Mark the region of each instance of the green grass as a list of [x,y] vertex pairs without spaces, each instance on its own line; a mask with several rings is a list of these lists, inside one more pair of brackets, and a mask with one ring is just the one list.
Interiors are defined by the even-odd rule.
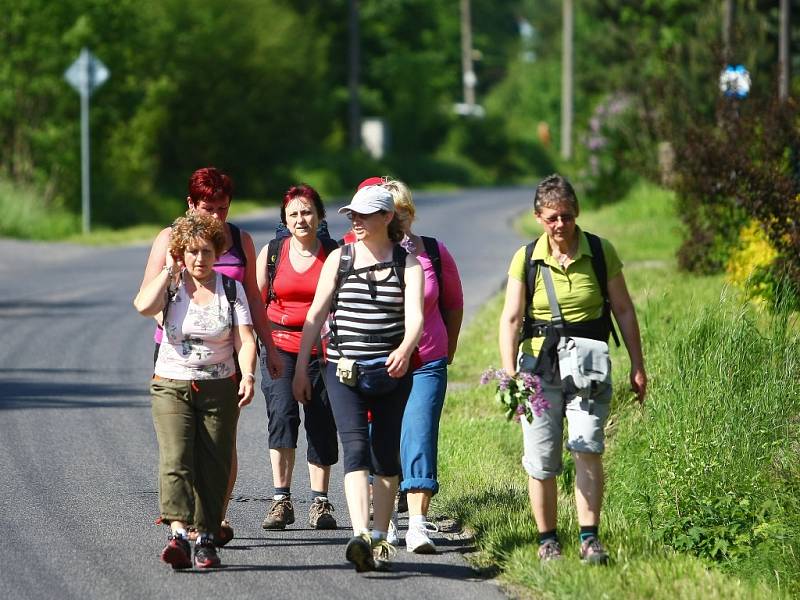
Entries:
[[[607,430],[607,484],[601,532],[614,558],[611,568],[585,568],[578,562],[571,460],[559,480],[559,525],[567,559],[543,568],[538,563],[535,525],[529,511],[519,426],[505,421],[489,387],[477,384],[482,369],[500,364],[495,333],[503,298],[492,299],[464,333],[450,376],[452,384],[440,429],[441,492],[435,499],[435,510],[458,519],[477,534],[477,565],[501,571],[501,582],[518,597],[553,598],[787,598],[800,593],[800,467],[796,458],[800,449],[800,340],[784,318],[767,316],[747,305],[718,277],[698,277],[676,272],[673,256],[680,239],[680,224],[673,213],[671,193],[641,184],[619,203],[580,214],[581,227],[611,239],[626,264],[625,272],[639,315],[650,383],[648,399],[643,408],[633,402],[627,384],[628,361],[624,349],[611,351],[615,367],[615,399]],[[534,219],[527,216],[519,226],[533,236],[536,230]]]

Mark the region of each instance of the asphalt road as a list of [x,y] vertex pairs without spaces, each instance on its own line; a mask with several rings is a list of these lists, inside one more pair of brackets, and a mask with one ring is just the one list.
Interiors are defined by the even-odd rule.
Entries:
[[[174,573],[157,559],[165,538],[165,528],[152,523],[157,514],[157,449],[146,389],[152,366],[152,323],[137,315],[132,305],[149,248],[144,245],[105,248],[0,240],[0,528],[3,554],[0,558],[0,599],[84,599],[205,597],[238,598],[259,595],[289,598],[503,598],[498,586],[477,576],[461,555],[471,549],[471,541],[458,535],[433,535],[441,553],[433,556],[410,555],[401,546],[393,573],[357,575],[343,559],[344,544],[351,534],[342,489],[342,467],[334,467],[330,491],[340,529],[328,532],[311,531],[306,524],[308,481],[301,459],[292,484],[298,521],[284,532],[264,532],[260,526],[272,490],[266,438],[266,412],[260,391],[240,419],[239,476],[228,514],[237,538],[220,553],[226,568],[207,573]],[[456,258],[463,276],[467,318],[501,286],[510,256],[521,243],[510,226],[513,218],[531,205],[531,189],[505,189],[417,195],[419,224],[414,231],[442,238]],[[272,237],[278,216],[274,210],[236,221],[253,234],[258,249]],[[347,222],[331,209],[329,219],[333,233],[342,234]]]

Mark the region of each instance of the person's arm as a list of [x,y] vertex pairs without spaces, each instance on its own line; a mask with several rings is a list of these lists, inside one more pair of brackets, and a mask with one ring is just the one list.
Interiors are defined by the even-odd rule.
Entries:
[[634,306],[626,285],[623,274],[621,272],[608,282],[608,292],[612,311],[620,329],[631,362],[630,380],[633,391],[635,392],[640,403],[644,402],[647,386],[647,379],[644,364],[640,332]]
[[463,308],[458,309],[448,310],[443,310],[443,318],[448,338],[448,352],[447,365],[452,364],[457,348],[460,331],[463,319]]
[[386,363],[388,376],[401,378],[408,369],[411,355],[416,347],[423,329],[423,312],[424,278],[422,268],[418,260],[410,253],[407,257],[404,277],[405,281],[404,298],[404,322],[405,330],[403,339],[399,346],[389,354]]
[[258,283],[256,273],[257,263],[254,244],[250,235],[242,229],[241,234],[242,246],[244,250],[247,263],[243,285],[247,298],[254,329],[267,351],[267,363],[270,374],[273,379],[280,377],[282,369],[282,362],[273,341],[271,327],[266,315],[263,298]]
[[143,284],[133,301],[134,305],[138,312],[144,316],[153,317],[158,321],[166,305],[166,297],[167,289],[170,284],[176,285],[181,273],[181,263],[176,263],[171,255],[167,255],[165,264],[148,282]]
[[499,323],[499,345],[502,368],[509,376],[513,376],[518,371],[516,366],[519,340],[519,332],[522,324],[525,307],[525,284],[513,277],[508,277],[504,304]]
[[142,281],[140,285],[140,291],[155,278],[159,276],[163,268],[167,263],[167,258],[170,234],[172,229],[168,227],[159,232],[159,233],[153,242],[146,265]]
[[248,324],[246,325],[238,325],[233,329],[234,337],[234,345],[237,353],[237,357],[242,374],[238,394],[240,399],[238,405],[240,408],[245,406],[250,403],[254,395],[255,379],[256,353],[256,344],[252,326]]
[[311,398],[311,386],[308,374],[308,364],[312,348],[319,338],[322,326],[330,311],[330,306],[334,294],[341,250],[335,249],[327,258],[322,268],[314,298],[306,316],[303,328],[300,347],[297,357],[294,377],[292,386],[295,399],[302,404],[308,403]]

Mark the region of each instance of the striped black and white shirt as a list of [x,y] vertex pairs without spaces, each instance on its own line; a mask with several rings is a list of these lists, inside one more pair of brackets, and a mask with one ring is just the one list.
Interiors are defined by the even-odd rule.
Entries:
[[343,353],[346,358],[360,360],[387,356],[400,345],[404,335],[404,292],[395,270],[390,268],[387,275],[382,275],[376,280],[374,271],[358,272],[348,272],[341,284],[336,309],[331,327],[332,332],[331,341],[327,349],[327,359],[336,363]]

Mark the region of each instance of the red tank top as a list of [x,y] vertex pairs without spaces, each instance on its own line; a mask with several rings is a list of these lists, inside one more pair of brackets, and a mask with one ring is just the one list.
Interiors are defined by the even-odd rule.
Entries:
[[[275,299],[267,306],[267,316],[273,324],[273,340],[276,346],[285,351],[295,353],[299,352],[302,333],[302,327],[315,294],[320,275],[326,256],[324,249],[321,244],[314,261],[305,272],[296,272],[289,257],[290,242],[288,237],[281,247],[277,270],[273,284]],[[316,347],[311,353],[316,355]]]

